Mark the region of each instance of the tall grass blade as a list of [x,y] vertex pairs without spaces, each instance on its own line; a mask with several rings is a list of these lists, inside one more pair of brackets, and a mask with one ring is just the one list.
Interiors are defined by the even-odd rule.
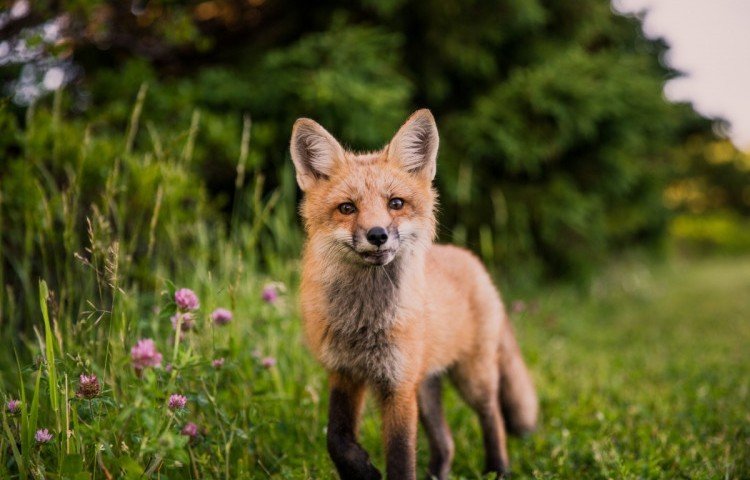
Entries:
[[8,423],[6,414],[4,410],[2,412],[2,418],[3,428],[8,440],[8,443],[11,449],[12,455],[16,462],[20,475],[22,480],[28,479],[26,471],[25,463],[21,454],[17,446],[12,432]]
[[149,231],[149,237],[147,251],[147,256],[151,257],[155,243],[156,235],[156,229],[158,222],[159,215],[161,207],[163,195],[163,185],[159,185],[157,191],[155,203],[153,213],[150,224]]
[[45,281],[41,280],[39,285],[40,299],[40,305],[43,317],[45,329],[45,352],[48,374],[50,402],[51,406],[56,418],[56,425],[58,429],[61,427],[59,412],[59,403],[57,385],[57,377],[53,336],[47,305],[47,299],[49,295],[49,291]]
[[187,141],[183,153],[182,158],[185,164],[190,164],[192,160],[194,150],[195,140],[198,131],[200,119],[200,110],[195,109],[192,115],[190,128]]
[[148,84],[144,82],[141,85],[138,92],[135,105],[131,115],[129,126],[127,131],[125,147],[125,153],[131,153],[136,135],[138,130],[139,122],[146,94],[148,90]]
[[249,115],[244,116],[240,155],[236,168],[235,191],[232,211],[231,226],[232,233],[235,235],[235,240],[238,235],[240,215],[240,210],[242,203],[242,195],[245,182],[247,160],[249,153],[249,147],[251,127],[252,123]]
[[244,185],[246,166],[249,153],[249,149],[250,137],[252,122],[250,115],[245,115],[243,119],[243,128],[241,140],[241,148],[237,166],[237,174],[235,182],[235,187],[236,191],[240,191]]
[[41,379],[42,367],[40,366],[37,373],[31,406],[27,412],[24,405],[22,412],[22,450],[25,461],[29,461],[35,433],[38,425],[39,401],[41,385]]

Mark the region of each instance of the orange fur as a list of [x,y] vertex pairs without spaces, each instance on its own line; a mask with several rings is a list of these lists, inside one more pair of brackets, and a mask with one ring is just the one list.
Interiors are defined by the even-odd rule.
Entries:
[[[480,414],[487,453],[487,469],[502,474],[508,463],[502,412],[513,431],[528,431],[535,427],[538,408],[536,395],[499,296],[485,268],[472,253],[454,246],[433,244],[436,223],[434,213],[437,197],[432,187],[438,140],[433,117],[426,109],[414,113],[384,150],[363,155],[345,151],[324,129],[311,120],[301,119],[295,124],[291,148],[299,182],[305,194],[301,210],[307,235],[300,295],[306,341],[314,355],[331,373],[331,388],[360,399],[362,385],[372,386],[382,404],[388,478],[414,478],[418,392],[424,381],[447,372],[467,402]],[[356,425],[343,428],[354,435],[328,440],[341,475],[363,476],[374,471],[348,459],[346,455],[356,451]],[[445,478],[453,447],[444,420],[434,422],[430,441],[436,452],[449,452],[435,460],[435,476]],[[365,240],[372,227],[384,227],[388,233],[388,242],[377,247]],[[342,203],[351,203],[357,211],[348,214],[338,211]],[[393,210],[389,201],[403,198],[403,208]],[[434,401],[426,389],[420,402]],[[356,424],[358,408],[352,414]]]

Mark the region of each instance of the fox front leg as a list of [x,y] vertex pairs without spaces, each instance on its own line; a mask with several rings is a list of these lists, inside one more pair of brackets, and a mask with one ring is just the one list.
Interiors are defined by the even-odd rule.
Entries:
[[381,479],[381,474],[372,464],[367,453],[357,442],[358,422],[364,399],[365,387],[363,383],[350,380],[339,375],[331,375],[330,383],[329,415],[327,437],[327,446],[330,455],[342,480],[374,480]]
[[381,396],[383,419],[383,436],[385,445],[387,480],[416,480],[416,452],[418,409],[416,386],[409,386]]

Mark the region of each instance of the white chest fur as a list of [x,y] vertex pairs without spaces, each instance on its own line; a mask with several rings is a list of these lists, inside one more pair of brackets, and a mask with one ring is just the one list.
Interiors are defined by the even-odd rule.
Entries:
[[326,288],[328,322],[322,338],[322,360],[328,369],[348,374],[371,383],[387,385],[398,383],[403,369],[403,356],[392,336],[392,330],[399,308],[399,267],[397,261],[385,266],[357,269],[331,279]]

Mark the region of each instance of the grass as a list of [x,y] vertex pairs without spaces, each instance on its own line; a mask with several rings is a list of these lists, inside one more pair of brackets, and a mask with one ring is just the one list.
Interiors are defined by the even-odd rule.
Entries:
[[514,442],[512,450],[517,470],[524,476],[553,478],[746,478],[750,473],[750,416],[747,409],[750,381],[748,356],[750,297],[744,293],[750,288],[750,258],[678,261],[652,270],[636,265],[604,276],[591,299],[582,300],[557,289],[545,294],[538,312],[516,320],[535,373],[542,398],[544,416],[541,430],[528,441]]
[[[264,194],[263,179],[247,162],[251,124],[246,118],[241,141],[236,198],[230,228],[226,231],[189,166],[200,127],[200,114],[174,139],[152,128],[137,134],[144,88],[126,130],[110,138],[61,117],[60,111],[30,111],[23,137],[24,152],[0,179],[0,257],[7,268],[0,270],[0,332],[6,348],[0,349],[0,399],[21,399],[20,411],[0,413],[0,478],[101,479],[269,478],[296,479],[335,477],[325,446],[327,398],[325,374],[302,346],[295,296],[298,274],[299,231],[294,224],[294,179],[290,170],[274,193]],[[746,348],[750,341],[750,256],[674,260],[658,266],[623,260],[599,276],[588,292],[561,284],[522,295],[506,288],[505,299],[516,306],[512,319],[538,386],[542,402],[542,423],[535,435],[509,443],[515,478],[750,478],[750,364]],[[478,422],[449,387],[446,406],[457,447],[454,478],[480,478],[482,457]],[[174,290],[181,287],[193,288],[201,300],[193,331],[176,337],[169,319],[175,313]],[[134,371],[130,349],[142,338],[152,338],[163,357],[162,367]],[[370,404],[362,425],[362,442],[378,465],[383,465],[378,416]],[[79,374],[97,374],[102,391],[92,399],[77,395]],[[216,326],[209,315],[217,306],[232,309],[235,319],[227,326]],[[187,409],[172,411],[166,406],[171,393],[187,396]],[[282,292],[278,302],[264,302],[261,291],[271,282]],[[54,435],[49,443],[37,444],[34,432],[45,427]],[[192,438],[180,433],[189,421],[198,425],[199,434]],[[420,436],[419,463],[423,471],[427,460],[425,440]],[[221,357],[225,364],[217,369],[212,362]],[[263,361],[270,356],[277,361],[272,367]]]
[[[524,311],[515,313],[513,319],[541,394],[543,418],[539,430],[529,438],[511,440],[510,449],[516,478],[746,478],[750,473],[750,415],[747,410],[750,382],[746,345],[750,342],[747,314],[750,310],[750,257],[677,261],[651,269],[639,264],[625,265],[603,275],[587,295],[560,285],[539,292],[538,298],[525,299]],[[85,402],[72,395],[78,370],[68,362],[59,363],[67,414],[76,418],[72,444],[59,434],[54,444],[37,448],[30,440],[20,445],[33,451],[25,465],[31,472],[61,472],[66,458],[75,458],[89,478],[105,478],[100,462],[110,471],[137,477],[159,459],[160,478],[327,478],[334,475],[325,450],[326,391],[324,374],[300,344],[300,328],[292,293],[273,306],[259,301],[260,284],[244,277],[234,286],[249,285],[236,292],[235,321],[223,329],[206,324],[188,339],[188,352],[175,363],[181,373],[175,379],[158,370],[139,379],[128,367],[127,342],[112,341],[114,372],[103,374],[106,386],[91,415]],[[475,419],[450,388],[446,408],[457,444],[454,478],[479,478],[482,461],[480,433]],[[50,368],[24,369],[38,419],[30,419],[26,435],[44,422],[55,431],[54,397],[46,398],[43,385],[52,375]],[[169,413],[164,406],[166,394],[173,391],[189,396],[188,413],[175,416],[172,436],[167,438],[158,418]],[[363,423],[362,442],[382,466],[378,415],[370,404]],[[208,272],[198,272],[188,284],[203,292],[202,302],[216,306],[225,289],[206,293],[206,285],[216,284]],[[199,442],[186,443],[175,434],[186,420],[195,420],[205,431]],[[228,359],[222,371],[211,371],[207,361],[220,354]],[[265,370],[258,358],[267,354],[278,358],[277,366]],[[7,429],[3,437],[4,465],[11,463]],[[69,345],[66,355],[85,358],[85,348]],[[420,436],[420,466],[426,463],[426,445]],[[102,366],[91,364],[87,371],[102,372]],[[6,476],[22,474],[9,467]],[[165,358],[170,348],[162,342]],[[153,331],[168,332],[162,325]]]

